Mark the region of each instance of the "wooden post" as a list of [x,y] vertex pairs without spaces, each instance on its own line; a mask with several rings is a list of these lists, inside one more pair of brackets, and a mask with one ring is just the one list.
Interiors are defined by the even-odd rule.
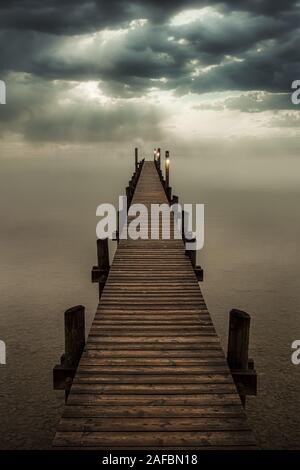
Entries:
[[97,248],[98,270],[98,277],[99,295],[99,299],[100,299],[102,292],[104,288],[109,271],[110,267],[109,262],[109,255],[108,238],[104,239],[97,239]]
[[165,175],[166,185],[166,189],[168,192],[169,184],[169,172],[170,162],[169,151],[166,151],[165,154]]
[[108,242],[108,238],[104,238],[106,239],[97,239],[97,251],[98,265],[99,269],[104,270],[108,272],[109,270],[109,253]]
[[55,365],[53,369],[53,386],[55,390],[65,390],[65,398],[67,399],[75,373],[85,345],[85,308],[81,304],[65,311],[64,316],[65,349],[65,353],[62,354],[60,364]]
[[120,212],[118,209],[117,213],[116,218],[117,216],[116,225],[116,240],[119,245],[120,233],[119,219],[120,217]]
[[137,172],[135,171],[132,177],[132,180],[131,178],[133,188],[135,189],[137,182]]
[[64,317],[65,329],[65,354],[64,359],[67,366],[76,368],[77,367],[82,353],[84,348],[85,340],[85,309],[83,305],[79,305],[69,309],[65,311]]
[[130,206],[131,202],[132,195],[132,191],[130,186],[127,186],[126,189],[126,194],[128,207]]
[[[249,333],[250,329],[250,316],[246,312],[236,309],[232,309],[230,312],[229,327],[228,349],[227,356],[227,361],[231,370],[243,371],[245,372],[248,368]],[[242,381],[237,378],[235,381],[237,385],[243,407],[246,407],[246,393]],[[255,394],[256,392],[256,385],[255,387]],[[256,373],[255,378],[256,380]]]
[[71,377],[67,377],[65,381],[65,403],[66,403],[70,392],[73,380]]
[[[189,213],[186,211],[182,210],[182,238],[184,242],[188,236],[186,238],[185,230],[185,229],[189,227]],[[189,233],[186,234],[189,235]]]
[[172,189],[169,185],[167,188],[166,186],[166,194],[169,202],[171,203],[172,197]]
[[178,204],[179,200],[178,196],[177,195],[173,195],[172,199],[171,200],[171,205],[176,204]]
[[157,151],[157,157],[158,167],[160,170],[161,166],[161,148],[158,148]]
[[[186,249],[185,251],[185,255],[190,257],[191,263],[194,269],[196,268],[196,259],[197,251],[192,249]],[[196,238],[194,238],[190,240],[184,240],[187,242],[192,243],[196,242]]]
[[246,312],[235,309],[230,310],[229,329],[228,348],[227,357],[228,364],[231,369],[248,369],[248,356],[249,340],[250,320],[250,316]]
[[138,166],[138,148],[135,148],[135,169],[137,172]]

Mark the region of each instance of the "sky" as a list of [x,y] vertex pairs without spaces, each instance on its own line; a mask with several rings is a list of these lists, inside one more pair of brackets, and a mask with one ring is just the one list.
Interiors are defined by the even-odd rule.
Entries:
[[295,0],[160,1],[110,0],[0,0],[0,79],[5,81],[7,89],[7,105],[0,105],[0,138],[2,142],[36,144],[84,144],[158,141],[209,142],[244,139],[272,144],[276,148],[279,143],[295,152],[299,150],[299,108],[291,103],[291,83],[300,77],[300,2]]

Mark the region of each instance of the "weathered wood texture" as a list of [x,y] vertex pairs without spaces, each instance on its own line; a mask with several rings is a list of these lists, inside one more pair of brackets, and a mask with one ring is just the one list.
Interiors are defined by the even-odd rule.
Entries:
[[[195,448],[200,449],[255,448],[256,443],[249,426],[217,336],[190,261],[186,255],[182,240],[160,240],[120,240],[73,384],[54,441],[54,446],[65,447],[111,449],[115,448],[142,449],[158,448],[177,449]],[[145,162],[131,203],[168,203],[153,162]]]

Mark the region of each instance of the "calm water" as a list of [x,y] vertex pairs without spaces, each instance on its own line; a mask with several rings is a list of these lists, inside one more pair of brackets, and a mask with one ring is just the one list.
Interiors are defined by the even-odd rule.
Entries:
[[[88,323],[92,320],[97,301],[97,288],[90,283],[90,269],[96,258],[95,242],[96,206],[102,202],[115,202],[130,176],[133,160],[129,146],[118,152],[109,148],[100,150],[37,150],[27,155],[5,150],[0,158],[0,213],[1,295],[0,338],[7,343],[7,366],[0,366],[0,448],[49,448],[63,405],[63,393],[52,391],[52,369],[63,350],[63,310],[80,302],[86,306]],[[258,397],[248,398],[248,416],[263,447],[300,447],[300,417],[298,413],[300,402],[300,368],[290,364],[290,347],[292,340],[300,338],[299,305],[300,252],[297,245],[300,238],[299,203],[300,162],[296,157],[272,158],[252,155],[233,157],[226,155],[218,158],[212,155],[206,157],[193,154],[188,159],[179,153],[172,160],[172,185],[183,202],[205,202],[206,241],[204,250],[198,254],[205,271],[204,293],[216,327],[226,348],[228,312],[232,307],[245,309],[252,315],[251,350],[259,376]]]

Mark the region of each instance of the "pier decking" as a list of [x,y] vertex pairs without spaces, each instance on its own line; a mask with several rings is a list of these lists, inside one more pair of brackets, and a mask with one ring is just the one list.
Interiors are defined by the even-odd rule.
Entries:
[[[256,444],[219,341],[190,260],[185,254],[183,240],[140,240],[120,240],[109,273],[98,307],[54,440],[54,447],[64,447],[108,449],[229,449],[254,448]],[[153,162],[145,162],[135,190],[132,203],[168,203],[166,195]]]

